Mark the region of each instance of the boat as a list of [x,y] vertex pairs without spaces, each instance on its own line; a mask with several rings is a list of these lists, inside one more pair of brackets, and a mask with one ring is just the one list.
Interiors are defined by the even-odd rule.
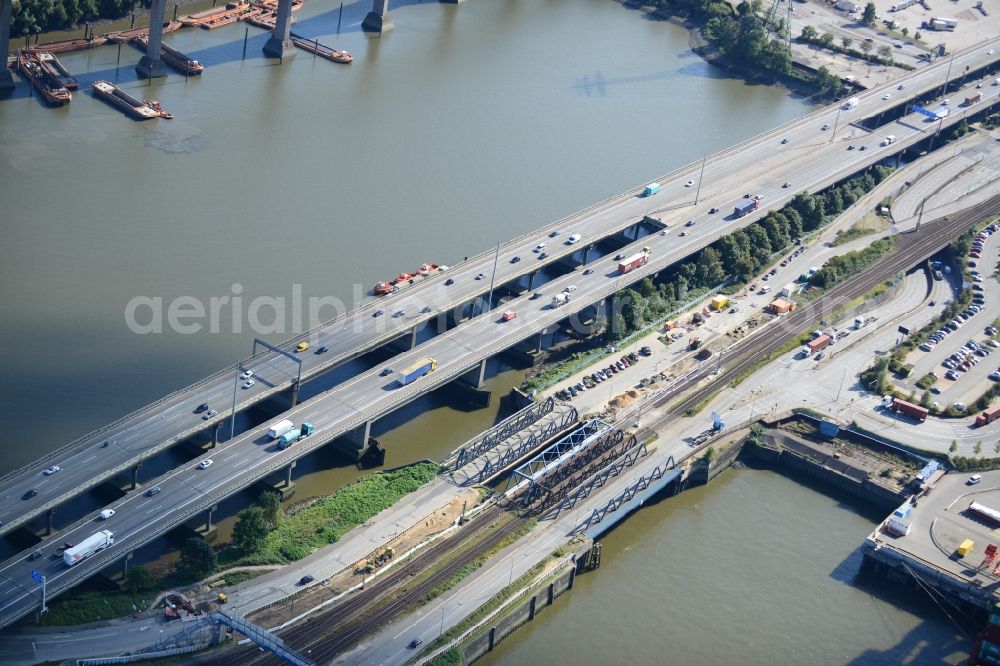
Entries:
[[227,8],[225,12],[212,17],[206,21],[199,24],[202,28],[209,29],[213,29],[236,23],[255,10],[247,3],[239,3],[232,6],[235,3],[230,3],[231,8]]
[[179,19],[182,24],[189,27],[201,25],[206,22],[235,9],[244,3],[229,3],[225,6],[221,7],[216,7],[182,17]]
[[33,87],[37,89],[46,101],[52,104],[61,105],[69,103],[72,99],[72,94],[60,83],[46,72],[31,51],[22,49],[18,54],[18,69],[24,76],[30,80]]
[[51,53],[61,53],[92,48],[103,45],[108,41],[107,36],[102,36],[86,39],[74,39],[33,45],[28,48],[32,51],[41,51]]
[[[108,41],[115,43],[127,43],[141,36],[146,36],[148,39],[149,30],[149,26],[122,31],[112,32],[105,35]],[[179,21],[169,21],[163,23],[163,35],[175,31],[184,25]]]
[[[197,60],[193,59],[162,42],[161,43],[160,55],[164,62],[187,75],[195,75],[203,72],[204,66]],[[148,49],[148,34],[135,37],[134,42],[144,49]]]
[[294,45],[302,49],[319,56],[338,63],[347,64],[353,61],[353,57],[346,51],[334,49],[319,43],[317,40],[307,40],[300,36],[293,33],[290,38]]
[[[278,3],[277,0],[270,1],[268,0],[251,0],[251,4],[255,7],[266,10],[276,12],[278,7]],[[291,8],[292,12],[297,11],[303,6],[303,0],[293,0]]]
[[95,97],[98,97],[132,117],[138,120],[146,120],[159,117],[170,119],[174,117],[162,108],[159,103],[154,100],[141,101],[125,92],[109,81],[99,80],[92,84]]
[[77,90],[80,84],[51,52],[34,52],[41,67],[51,77],[58,82],[69,91]]

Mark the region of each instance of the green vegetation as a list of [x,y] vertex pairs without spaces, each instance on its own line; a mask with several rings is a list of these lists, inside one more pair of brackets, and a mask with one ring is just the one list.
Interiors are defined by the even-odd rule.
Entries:
[[428,666],[462,666],[464,663],[464,659],[462,654],[458,648],[452,648],[437,656],[428,662]]
[[[911,65],[895,61],[892,57],[892,50],[884,46],[879,49],[877,55],[872,54],[872,45],[867,42],[861,42],[858,49],[852,48],[850,40],[843,41],[840,45],[835,43],[834,35],[829,32],[819,34],[812,26],[806,25],[796,41],[800,43],[808,44],[828,50],[841,53],[854,58],[868,62],[873,65],[893,66],[907,70],[916,69]],[[821,67],[817,75],[817,79],[828,87],[839,89],[841,84],[839,78],[831,74],[825,67]]]
[[838,231],[834,239],[830,244],[834,247],[848,243],[864,236],[874,234],[876,230],[869,228],[863,228],[856,226],[854,226],[846,231]]
[[47,603],[49,611],[41,616],[40,625],[45,626],[65,626],[123,617],[137,611],[142,611],[155,597],[157,593],[150,590],[136,592],[118,591],[84,592],[57,598]]
[[217,554],[206,541],[199,537],[191,537],[186,540],[182,548],[177,565],[177,572],[186,578],[196,580],[214,571],[218,564]]
[[861,373],[859,378],[862,384],[873,392],[879,395],[886,395],[890,390],[891,386],[888,380],[887,374],[889,366],[889,357],[881,357],[870,367]]
[[20,0],[13,3],[11,26],[11,38],[48,31],[66,29],[100,19],[115,19],[124,17],[137,8],[150,6],[150,0],[63,0]]
[[876,262],[892,250],[894,243],[891,238],[884,238],[875,241],[865,248],[847,253],[843,255],[835,256],[826,261],[819,271],[810,278],[809,283],[824,290],[841,282],[846,278],[857,274]]
[[929,373],[919,379],[916,383],[917,387],[924,390],[928,389],[933,386],[937,379],[933,374]]
[[247,570],[233,571],[225,574],[222,578],[227,586],[237,585],[257,577],[266,573],[268,573],[272,570],[256,569],[258,570]]
[[369,475],[306,508],[289,518],[268,534],[261,547],[262,553],[284,561],[294,561],[305,557],[313,550],[335,542],[346,532],[394,504],[402,497],[416,490],[434,478],[440,468],[436,463],[425,462],[388,472],[381,472]]

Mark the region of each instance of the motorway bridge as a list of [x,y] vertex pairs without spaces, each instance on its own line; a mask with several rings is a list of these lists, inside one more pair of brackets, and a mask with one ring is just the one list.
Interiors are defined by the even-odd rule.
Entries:
[[[438,370],[406,387],[399,387],[394,374],[382,376],[378,367],[358,375],[301,404],[294,404],[300,367],[283,354],[269,352],[251,357],[245,366],[254,370],[257,384],[239,395],[238,411],[291,392],[291,409],[278,417],[314,423],[316,434],[282,452],[266,436],[267,424],[245,431],[210,454],[215,463],[205,471],[184,465],[154,480],[163,492],[150,498],[137,489],[111,505],[117,515],[103,524],[90,515],[47,537],[37,546],[46,558],[31,562],[23,552],[0,565],[0,623],[5,625],[31,610],[39,596],[29,574],[33,568],[47,575],[50,598],[246,487],[294,464],[295,460],[338,438],[359,452],[366,446],[372,422],[431,390],[471,372],[474,385],[481,381],[485,361],[499,352],[530,339],[583,308],[596,304],[624,287],[684,259],[721,236],[753,222],[800,191],[818,191],[877,162],[888,159],[997,102],[1000,87],[984,86],[982,102],[934,123],[917,114],[906,114],[870,132],[860,123],[892,112],[914,98],[923,101],[941,91],[948,70],[957,77],[947,93],[960,100],[976,89],[966,77],[997,69],[996,39],[912,73],[888,87],[860,93],[856,108],[827,107],[708,158],[705,164],[690,164],[660,178],[663,189],[656,197],[642,198],[637,188],[500,246],[495,281],[514,297],[503,305],[520,313],[517,319],[504,323],[488,306],[482,316],[470,317],[471,303],[489,293],[492,281],[475,277],[492,274],[494,252],[484,253],[398,294],[368,303],[279,347],[289,353],[301,339],[330,349],[326,354],[299,354],[303,381],[372,350],[401,340],[405,349],[391,361],[396,369],[428,355],[438,360]],[[231,411],[225,410],[207,421],[193,411],[202,402],[220,406],[232,400],[234,372],[224,370],[86,436],[1,480],[3,531],[23,525],[82,492],[199,433],[215,432]],[[63,541],[78,541],[101,527],[115,532],[115,546],[70,569],[49,557]],[[620,277],[608,246],[628,252],[648,244],[653,251],[649,264]],[[748,190],[763,196],[761,210],[738,220],[727,214]],[[417,330],[442,317],[453,326],[418,344]],[[572,308],[549,308],[549,296],[574,285]],[[42,469],[55,463],[64,469],[50,476],[41,476]],[[547,243],[545,259],[531,250],[541,241]],[[653,226],[640,221],[649,214],[662,220]],[[570,233],[582,236],[580,243],[565,244]],[[528,291],[541,290],[546,298],[531,299]],[[893,145],[881,145],[888,134],[897,137]],[[38,496],[19,499],[34,488]]]

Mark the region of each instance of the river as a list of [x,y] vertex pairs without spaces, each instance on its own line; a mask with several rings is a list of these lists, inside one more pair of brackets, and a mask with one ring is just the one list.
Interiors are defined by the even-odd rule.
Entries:
[[[126,323],[126,309],[134,297],[207,301],[214,297],[334,297],[349,303],[373,283],[428,261],[450,264],[807,112],[809,106],[781,89],[746,85],[702,61],[688,50],[686,31],[605,0],[473,0],[457,6],[433,2],[392,5],[395,30],[377,39],[358,30],[368,2],[347,4],[338,35],[338,4],[309,0],[296,16],[295,32],[352,52],[356,61],[347,67],[299,53],[281,63],[260,56],[265,34],[251,26],[244,58],[244,24],[214,30],[186,29],[167,35],[166,42],[206,64],[203,76],[187,79],[174,73],[147,86],[131,69],[140,54],[130,46],[107,46],[61,57],[82,84],[68,108],[46,108],[23,85],[0,102],[0,200],[2,208],[0,367],[5,387],[0,419],[21,434],[0,449],[0,473],[13,469],[249,353],[254,335],[279,342],[309,324],[291,320],[291,306],[269,331],[250,327],[250,313],[225,311],[217,330],[136,334]],[[777,511],[831,501],[783,481],[754,482],[741,473],[635,517],[609,538],[606,565],[598,575],[583,577],[569,604],[508,643],[533,646],[540,627],[582,612],[590,638],[628,621],[669,639],[670,654],[694,656],[709,650],[732,661],[761,660],[767,649],[791,659],[797,639],[811,608],[846,618],[828,636],[855,626],[877,634],[879,623],[912,629],[913,617],[845,584],[856,567],[849,556],[868,522],[830,506],[848,522],[812,541],[777,521],[778,534],[751,529],[750,504],[730,496],[748,484]],[[376,426],[391,465],[442,455],[494,421],[500,403],[470,413],[432,396]],[[113,79],[137,97],[156,97],[177,118],[135,123],[89,95],[91,81]],[[296,499],[331,492],[359,474],[331,455],[300,464]],[[780,594],[760,583],[792,562],[801,567],[796,584]],[[620,602],[637,603],[648,590],[657,590],[657,612],[627,616]],[[663,654],[665,643],[633,641],[627,651],[639,663]],[[567,630],[559,654],[597,654],[595,641],[580,642]],[[512,370],[490,381],[498,395],[520,380]],[[607,595],[599,604],[584,603],[592,586]],[[719,642],[723,626],[742,638]],[[836,596],[820,602],[816,589]],[[233,518],[221,520],[224,537]]]

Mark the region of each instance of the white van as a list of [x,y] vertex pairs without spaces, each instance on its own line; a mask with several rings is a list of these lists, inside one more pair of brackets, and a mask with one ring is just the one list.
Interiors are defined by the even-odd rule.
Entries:
[[896,138],[894,135],[887,135],[884,139],[882,143],[882,145],[889,145],[895,142]]
[[843,106],[842,108],[846,110],[852,109],[858,106],[859,100],[856,96],[848,100]]

